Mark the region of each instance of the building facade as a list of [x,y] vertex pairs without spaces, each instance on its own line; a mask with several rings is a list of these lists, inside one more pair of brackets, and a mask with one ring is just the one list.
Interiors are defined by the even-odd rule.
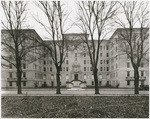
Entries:
[[[105,87],[109,86],[114,87],[129,88],[133,88],[134,86],[133,69],[130,60],[127,56],[126,54],[122,55],[121,56],[119,50],[120,45],[119,44],[120,40],[117,33],[118,28],[109,40],[104,40],[101,42],[98,66],[98,73],[99,87]],[[90,58],[88,54],[86,44],[82,42],[81,41],[81,37],[85,35],[83,34],[77,34],[74,33],[70,34],[65,34],[65,40],[67,40],[71,41],[69,45],[69,49],[66,55],[65,61],[64,62],[62,66],[60,80],[61,78],[61,87],[71,88],[74,87],[79,87],[83,88],[94,87],[94,78],[91,66],[91,63]],[[41,59],[37,60],[34,62],[29,64],[25,62],[24,61],[23,68],[23,79],[22,86],[25,87],[40,87],[44,84],[49,87],[56,87],[56,70],[52,60],[49,54],[48,54]],[[14,67],[10,66],[11,67],[5,68],[2,67],[2,87],[17,87],[16,71]],[[143,60],[140,69],[140,85],[148,85],[149,83],[149,64],[147,60]],[[38,34],[33,30],[32,31],[36,38],[38,38],[42,40]],[[147,39],[145,46],[147,48],[149,43]],[[33,57],[38,57],[37,54],[32,54],[35,56]],[[98,40],[93,41],[96,43],[97,41]],[[44,41],[47,42],[49,41]]]

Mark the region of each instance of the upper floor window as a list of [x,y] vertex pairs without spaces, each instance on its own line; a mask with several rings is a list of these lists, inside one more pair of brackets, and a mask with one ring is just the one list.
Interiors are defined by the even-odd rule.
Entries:
[[100,64],[102,64],[102,60],[100,60]]
[[100,50],[102,50],[102,46],[100,46]]
[[77,53],[75,53],[75,57],[77,57]]
[[141,71],[141,76],[144,76],[144,71]]
[[107,51],[109,48],[109,46],[106,46]]
[[130,75],[130,71],[127,71],[127,77],[131,76]]
[[44,65],[46,65],[46,61],[44,59]]
[[84,60],[84,64],[86,64],[86,60]]
[[84,67],[84,71],[86,71],[86,67]]
[[68,53],[66,53],[66,57],[68,57]]
[[107,71],[109,71],[109,67],[107,67]]
[[103,67],[100,68],[102,72],[103,68]]
[[107,64],[109,64],[109,60],[106,60]]
[[45,72],[46,71],[46,67],[44,67],[43,71]]
[[52,64],[52,60],[50,60],[50,64]]
[[102,57],[102,53],[100,53],[101,58]]
[[9,68],[12,69],[12,64],[9,64]]
[[52,71],[52,67],[50,67],[50,71]]
[[106,56],[109,57],[109,53],[107,53]]
[[141,67],[144,67],[144,63],[142,61],[141,63]]
[[9,78],[12,78],[12,72],[9,73]]
[[23,72],[23,77],[26,78],[26,72]]
[[68,64],[68,60],[66,60],[66,64]]
[[69,71],[69,69],[70,68],[66,67],[66,71]]
[[127,68],[130,68],[130,63],[128,61],[127,66]]
[[86,53],[84,53],[84,57],[86,57]]
[[26,64],[23,64],[23,69],[26,69]]

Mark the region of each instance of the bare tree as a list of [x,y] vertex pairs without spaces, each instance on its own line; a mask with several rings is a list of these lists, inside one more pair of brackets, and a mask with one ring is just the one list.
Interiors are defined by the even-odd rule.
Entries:
[[[134,70],[134,74],[135,94],[139,94],[139,68],[141,65],[141,61],[146,59],[149,48],[144,46],[147,46],[149,34],[148,33],[148,16],[149,12],[147,6],[148,8],[148,4],[143,2],[131,1],[133,2],[119,2],[120,5],[122,9],[122,14],[125,15],[125,19],[120,19],[117,15],[116,18],[114,20],[118,25],[122,27],[122,29],[118,30],[118,36],[122,43],[120,44],[122,44],[119,50],[122,51],[119,53],[124,53],[130,58],[132,66]],[[140,27],[136,28],[137,24]]]
[[[76,24],[82,31],[85,35],[84,39],[82,39],[83,41],[87,46],[87,47],[91,62],[93,74],[94,75],[95,87],[95,94],[99,94],[98,79],[97,72],[98,74],[98,68],[100,45],[103,40],[107,34],[108,33],[106,29],[108,26],[111,19],[116,13],[117,9],[115,8],[116,2],[95,1],[94,1],[80,1],[82,2],[78,2],[77,4],[79,8],[78,19],[79,23]],[[89,36],[91,40],[89,40],[88,35],[89,33]],[[97,39],[96,41],[95,39],[95,35]]]
[[[11,1],[7,2],[6,1],[2,1],[1,3],[5,17],[6,19],[2,21],[2,28],[3,28],[1,36],[2,36],[2,42],[1,40],[2,48],[2,57],[1,55],[2,60],[6,61],[4,64],[2,61],[2,66],[13,66],[16,68],[17,74],[18,94],[22,94],[22,90],[21,86],[23,70],[23,63],[26,62],[30,63],[34,61],[32,55],[33,57],[33,53],[35,53],[35,39],[33,42],[33,35],[35,31],[30,29],[23,29],[25,26],[26,14],[27,6],[27,2],[20,1],[16,1],[12,2]],[[9,65],[6,64],[8,63]]]
[[62,65],[65,59],[67,50],[67,44],[66,44],[64,35],[65,31],[66,31],[64,27],[65,27],[66,22],[68,15],[63,9],[62,6],[63,6],[60,1],[41,1],[35,4],[42,10],[45,15],[48,22],[47,24],[44,24],[44,20],[43,22],[37,18],[35,18],[36,21],[42,25],[47,32],[49,36],[49,42],[40,42],[40,44],[44,46],[46,48],[50,55],[52,59],[56,69],[56,73],[57,87],[56,93],[59,94],[61,94],[60,89],[60,74],[62,67]]

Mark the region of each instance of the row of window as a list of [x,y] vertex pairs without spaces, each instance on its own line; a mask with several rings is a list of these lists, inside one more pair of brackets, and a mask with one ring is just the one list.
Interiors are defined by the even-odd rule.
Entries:
[[[9,72],[9,78],[13,78],[13,72]],[[24,73],[22,74],[23,78],[26,78],[26,72],[22,72]],[[17,74],[16,72],[16,76],[17,78]]]
[[[127,68],[130,68],[130,62],[127,62]],[[142,62],[140,66],[140,67],[144,67],[144,63]]]
[[[13,82],[9,82],[9,86],[13,86]],[[26,82],[23,82],[23,86],[26,86]],[[18,83],[16,81],[16,86],[18,86]]]
[[[9,64],[9,69],[12,69],[13,67],[13,65],[11,64]],[[26,64],[22,64],[23,69],[26,69]]]
[[[129,80],[127,80],[127,84],[128,86],[131,85],[131,81]],[[141,81],[141,85],[144,85],[144,81]],[[132,80],[132,82],[133,82],[133,81]],[[134,83],[135,85],[135,82]]]
[[[131,71],[127,71],[127,77],[130,77]],[[141,71],[141,76],[144,76],[144,71]]]
[[103,63],[105,64],[106,61],[106,64],[109,64],[109,60],[104,61],[106,60],[100,60],[100,64],[104,64]]

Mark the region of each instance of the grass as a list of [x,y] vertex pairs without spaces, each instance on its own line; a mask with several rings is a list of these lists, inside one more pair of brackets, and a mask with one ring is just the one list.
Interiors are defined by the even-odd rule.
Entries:
[[2,110],[2,114],[1,114],[3,118],[148,118],[149,116],[149,97],[147,96],[133,96],[129,97],[129,96],[124,97],[120,96],[86,96],[88,97],[82,96],[51,96],[20,96],[16,97],[6,96],[2,96],[1,104]]

